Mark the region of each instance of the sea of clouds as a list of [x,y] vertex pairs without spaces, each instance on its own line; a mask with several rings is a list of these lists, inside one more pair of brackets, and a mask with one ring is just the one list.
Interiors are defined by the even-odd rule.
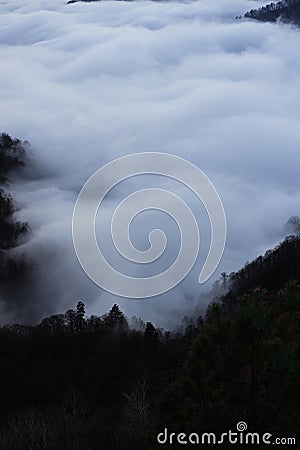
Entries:
[[[8,296],[2,296],[2,323],[13,320],[33,322],[48,314],[64,311],[81,299],[87,304],[88,313],[102,314],[117,301],[128,316],[138,315],[159,325],[171,326],[194,307],[201,294],[197,279],[209,246],[210,232],[203,208],[180,187],[176,190],[195,209],[197,217],[203,219],[200,257],[196,266],[184,282],[167,294],[149,300],[134,300],[117,298],[101,290],[90,281],[79,265],[72,244],[71,224],[74,205],[80,188],[94,171],[112,159],[132,153],[151,151],[165,152],[184,157],[202,169],[215,185],[223,202],[228,222],[228,237],[223,259],[215,274],[217,279],[222,271],[231,272],[279,242],[284,236],[284,224],[290,216],[299,212],[300,188],[299,178],[300,106],[300,31],[292,26],[234,19],[238,15],[268,2],[237,0],[204,0],[188,2],[112,1],[68,4],[60,0],[1,0],[0,5],[0,54],[1,128],[12,135],[30,141],[32,148],[32,163],[25,180],[16,180],[11,189],[19,207],[18,218],[29,222],[31,229],[29,239],[16,251],[23,252],[31,268],[29,278],[20,286],[16,284]],[[149,231],[160,223],[168,227],[165,217],[139,218],[133,238],[142,247],[146,245]],[[112,195],[102,214],[108,225],[113,208],[122,196],[136,187],[151,186],[151,181],[136,180]],[[171,223],[169,241],[172,249],[163,264],[178,252],[178,231]],[[157,181],[157,185],[173,187],[172,183]]]

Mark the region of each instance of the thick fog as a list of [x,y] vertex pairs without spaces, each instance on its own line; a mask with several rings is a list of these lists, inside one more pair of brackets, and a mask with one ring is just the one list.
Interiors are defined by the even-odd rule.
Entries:
[[[263,2],[239,0],[203,0],[190,2],[108,1],[67,5],[60,0],[2,0],[0,4],[0,48],[1,130],[30,142],[32,162],[25,180],[16,180],[11,189],[19,207],[18,218],[29,222],[31,229],[27,242],[15,251],[23,253],[31,269],[27,280],[2,297],[1,323],[14,320],[32,322],[46,315],[64,311],[82,300],[86,303],[88,314],[103,314],[116,301],[128,316],[137,315],[156,324],[169,327],[192,309],[202,294],[223,271],[230,273],[280,241],[284,235],[284,225],[289,217],[299,212],[300,188],[299,180],[300,104],[300,31],[292,26],[233,19],[248,10],[260,6]],[[190,275],[173,290],[156,298],[141,300],[121,299],[105,292],[92,283],[80,267],[73,248],[71,229],[72,213],[79,190],[93,172],[116,157],[145,151],[165,152],[184,157],[199,167],[213,182],[221,197],[227,217],[228,233],[224,256],[211,281],[200,288],[197,280],[209,247],[210,238],[209,223],[203,208],[192,195],[174,182],[139,177],[116,189],[104,204],[98,232],[104,236],[114,209],[124,196],[138,188],[157,186],[170,189],[188,202],[200,222],[201,244],[199,257]],[[169,240],[166,258],[158,262],[155,273],[166,267],[178,252],[179,238],[177,227],[161,213],[138,217],[131,238],[139,248],[146,248],[151,228],[164,227]],[[105,251],[108,258],[113,254],[108,237],[105,241]],[[119,262],[119,270],[126,269],[126,264]],[[146,274],[136,269],[139,276]]]

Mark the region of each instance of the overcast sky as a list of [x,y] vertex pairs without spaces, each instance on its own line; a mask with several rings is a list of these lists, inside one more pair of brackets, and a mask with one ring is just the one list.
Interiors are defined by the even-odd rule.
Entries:
[[[138,152],[154,151],[171,153],[185,158],[198,166],[213,182],[223,202],[228,222],[228,235],[224,256],[211,282],[223,271],[230,273],[280,241],[284,235],[284,224],[291,215],[299,214],[300,70],[300,30],[287,25],[234,20],[236,16],[267,2],[236,0],[205,0],[189,2],[112,2],[66,4],[59,0],[2,0],[0,4],[0,56],[1,130],[31,142],[37,178],[17,183],[12,188],[20,209],[19,218],[29,222],[32,230],[29,241],[20,248],[34,269],[27,284],[2,300],[3,309],[1,322],[14,320],[31,322],[49,314],[64,311],[81,299],[87,304],[88,313],[102,314],[117,301],[128,316],[137,315],[163,326],[172,326],[192,305],[187,296],[199,300],[200,291],[197,280],[209,246],[209,227],[203,209],[192,196],[180,187],[155,180],[155,186],[170,187],[189,202],[200,222],[201,242],[200,254],[195,267],[185,281],[169,293],[150,300],[124,300],[103,292],[88,279],[79,265],[72,245],[71,226],[72,212],[79,190],[93,172],[116,157]],[[140,246],[145,245],[151,226],[165,225],[171,247],[164,264],[178,251],[178,230],[163,217],[154,216],[140,219],[132,236]],[[125,193],[130,193],[136,186],[149,187],[153,181],[139,179],[115,192],[107,202],[100,220],[109,225],[110,214]]]

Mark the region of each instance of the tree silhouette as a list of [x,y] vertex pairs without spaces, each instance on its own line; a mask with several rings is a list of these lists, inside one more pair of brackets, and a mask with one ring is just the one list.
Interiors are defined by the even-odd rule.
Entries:
[[70,309],[65,313],[65,320],[68,328],[70,332],[70,333],[74,333],[76,329],[76,313],[74,310]]
[[79,332],[83,330],[85,323],[85,306],[83,302],[79,300],[76,307],[75,320],[76,331]]
[[128,329],[128,323],[126,318],[121,310],[117,304],[114,304],[110,311],[108,313],[104,318],[104,326],[107,330],[120,332],[124,331]]

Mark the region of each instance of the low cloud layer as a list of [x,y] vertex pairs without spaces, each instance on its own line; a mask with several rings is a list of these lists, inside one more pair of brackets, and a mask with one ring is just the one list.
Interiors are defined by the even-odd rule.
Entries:
[[[37,320],[44,315],[67,309],[81,298],[88,304],[88,313],[104,313],[117,298],[96,287],[81,270],[72,246],[71,226],[72,212],[77,195],[83,184],[94,171],[114,158],[135,152],[156,151],[171,153],[185,158],[200,167],[213,182],[223,200],[228,222],[228,238],[224,256],[215,277],[223,271],[231,272],[278,242],[283,236],[284,224],[290,216],[299,213],[300,70],[299,30],[288,25],[259,23],[233,18],[264,2],[236,0],[204,0],[186,3],[174,2],[106,2],[66,4],[58,0],[32,1],[10,0],[1,2],[0,30],[1,86],[1,126],[6,132],[31,142],[35,161],[34,178],[14,184],[13,192],[20,206],[19,217],[29,222],[32,229],[31,239],[18,250],[24,252],[34,268],[33,281],[2,301],[10,306],[9,313],[4,306],[1,320]],[[209,243],[208,225],[204,218],[201,254],[195,268],[184,282],[170,293],[145,301],[117,299],[120,306],[130,317],[135,314],[164,326],[170,326],[191,307],[184,295],[199,299],[200,291],[197,280]],[[113,195],[103,214],[109,216],[113,207],[127,190],[125,186]],[[204,211],[191,196],[178,188],[201,220]],[[148,237],[141,220],[133,238],[144,246]],[[171,230],[170,243],[176,251],[178,247],[178,236]],[[148,186],[149,182],[137,180],[132,185]]]

